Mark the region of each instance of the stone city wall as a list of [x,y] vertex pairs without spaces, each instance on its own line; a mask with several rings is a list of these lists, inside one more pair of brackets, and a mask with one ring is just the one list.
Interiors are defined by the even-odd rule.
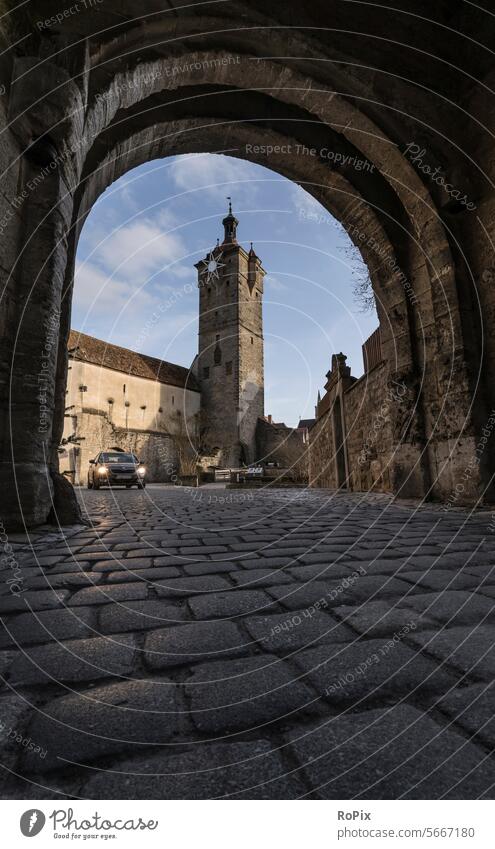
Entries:
[[70,431],[85,438],[78,444],[69,443],[63,446],[60,457],[60,469],[62,473],[70,473],[70,479],[77,484],[86,485],[89,460],[95,458],[100,451],[117,447],[134,453],[147,469],[147,482],[168,482],[177,471],[178,462],[176,445],[174,439],[170,434],[150,431],[128,430],[114,425],[106,413],[96,410],[84,409],[76,415],[70,417]]
[[276,463],[282,469],[287,470],[287,475],[306,482],[308,475],[308,468],[309,446],[305,444],[301,433],[282,424],[271,423],[260,417],[257,422],[256,435],[257,462]]
[[400,400],[398,393],[402,392],[401,384],[390,390],[387,385],[387,366],[383,363],[354,382],[339,395],[338,382],[333,386],[322,400],[320,407],[322,411],[309,433],[310,445],[310,485],[316,487],[338,488],[335,428],[337,412],[337,397],[340,397],[346,467],[347,487],[355,491],[367,491],[372,488],[376,491],[391,492],[390,465],[394,447],[392,426],[395,408]]

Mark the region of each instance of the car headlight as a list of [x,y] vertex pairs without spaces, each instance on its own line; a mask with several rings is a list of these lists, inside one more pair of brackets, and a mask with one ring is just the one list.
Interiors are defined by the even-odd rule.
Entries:
[[102,476],[107,474],[108,469],[104,466],[100,466],[98,469],[98,474]]
[[142,465],[137,468],[137,472],[140,476],[144,476],[146,472],[146,470],[145,466],[142,466]]

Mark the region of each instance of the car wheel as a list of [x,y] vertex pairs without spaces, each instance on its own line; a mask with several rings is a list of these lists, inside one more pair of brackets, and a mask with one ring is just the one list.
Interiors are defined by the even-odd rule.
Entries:
[[87,487],[88,489],[92,489],[93,488],[93,484],[90,480],[89,475],[88,476],[87,483]]
[[139,489],[144,489],[146,487],[146,483],[144,482],[140,482],[142,483],[138,483],[138,485],[137,485]]
[[96,491],[97,490],[100,488],[100,484],[99,481],[94,480],[93,483],[93,487]]
[[125,488],[128,489],[132,488],[132,484],[127,484],[126,483]]

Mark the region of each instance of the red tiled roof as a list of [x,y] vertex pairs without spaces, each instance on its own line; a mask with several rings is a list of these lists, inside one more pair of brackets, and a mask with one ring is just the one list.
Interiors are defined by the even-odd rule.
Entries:
[[131,375],[156,381],[166,384],[186,388],[193,391],[200,391],[200,387],[193,373],[187,368],[174,364],[115,345],[71,329],[68,344],[69,349],[77,349],[70,355],[75,359],[90,363]]

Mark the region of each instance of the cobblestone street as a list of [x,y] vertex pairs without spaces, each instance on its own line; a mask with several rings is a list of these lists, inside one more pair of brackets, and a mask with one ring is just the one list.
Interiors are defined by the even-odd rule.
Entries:
[[493,687],[494,671],[495,536],[490,530],[490,512],[474,513],[393,502],[389,497],[291,489],[240,491],[215,487],[190,490],[157,485],[142,491],[79,491],[89,525],[61,533],[47,529],[31,534],[31,551],[19,536],[8,538],[15,555],[3,564],[1,669],[5,682],[0,708],[4,798],[23,798],[494,798],[495,768],[491,753],[495,739]]

